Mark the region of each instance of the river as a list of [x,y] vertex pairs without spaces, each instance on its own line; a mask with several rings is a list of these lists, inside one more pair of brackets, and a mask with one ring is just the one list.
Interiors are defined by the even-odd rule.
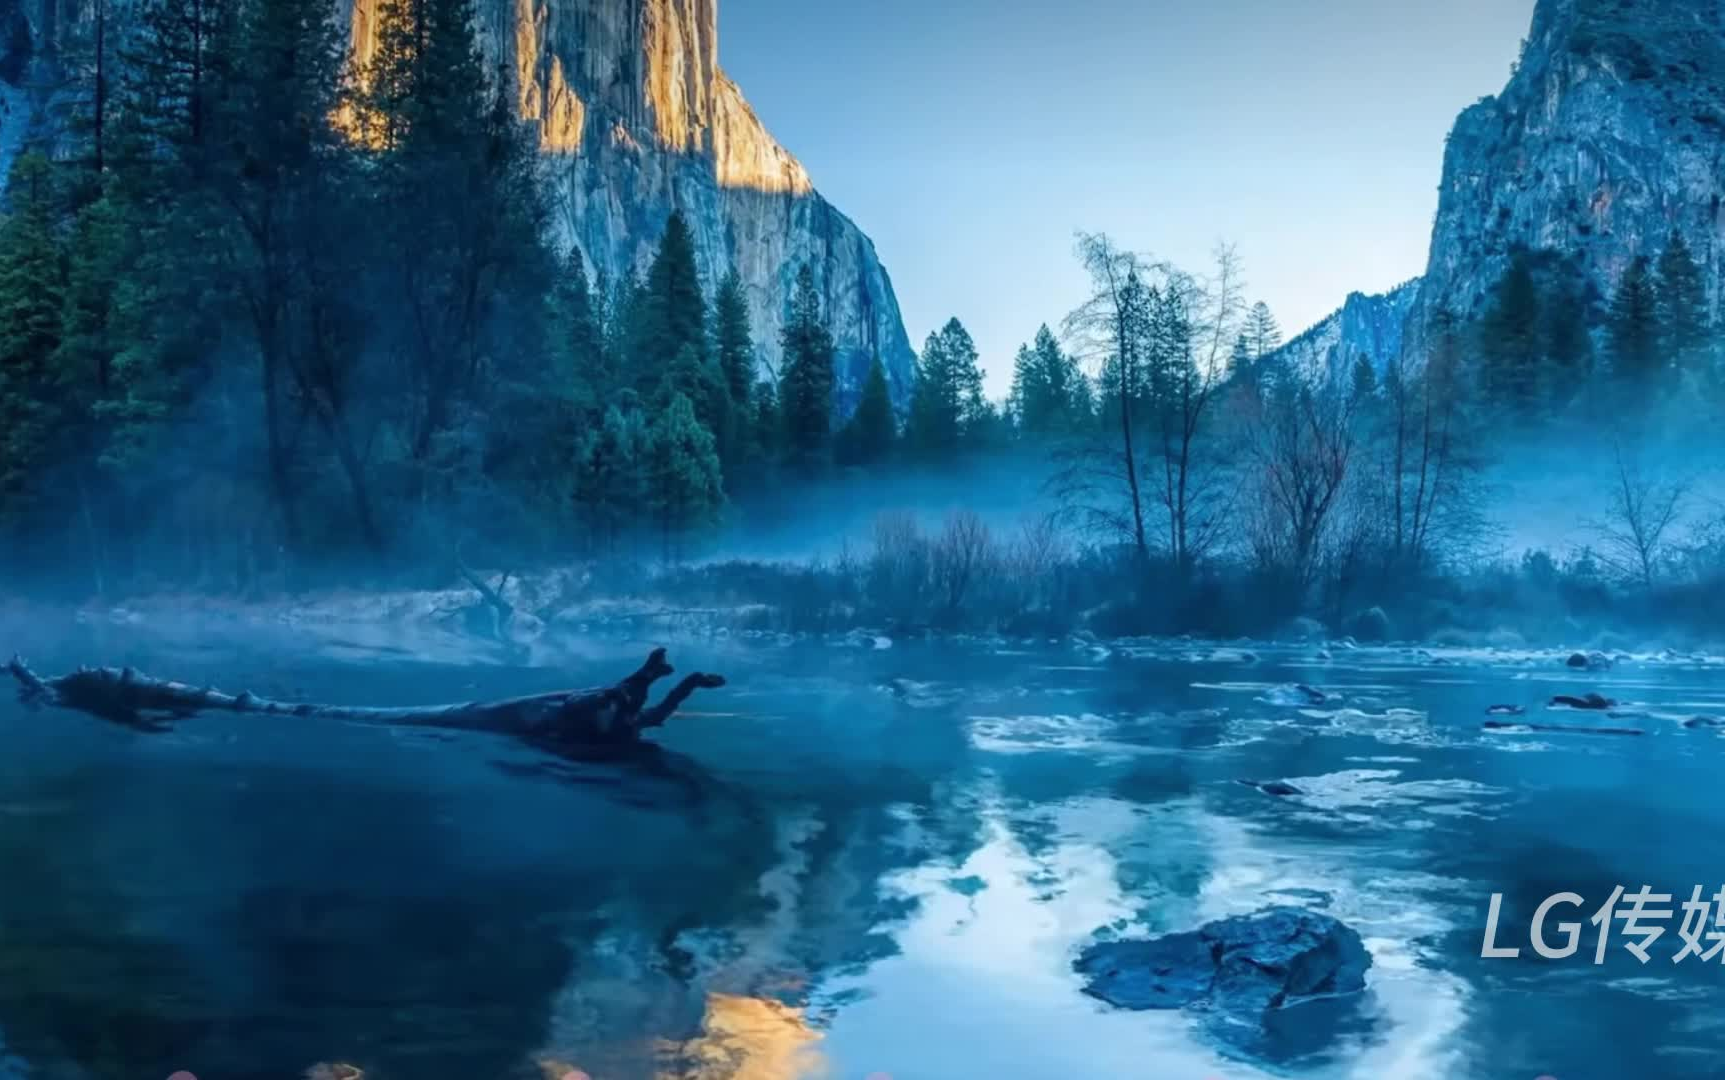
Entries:
[[[496,740],[287,719],[201,717],[157,737],[0,702],[0,1077],[160,1079],[181,1068],[208,1080],[295,1077],[318,1061],[358,1064],[370,1080],[499,1080],[581,1069],[597,1080],[1303,1077],[1713,1077],[1725,1056],[1719,960],[1674,962],[1675,920],[1644,965],[1615,943],[1598,967],[1586,916],[1619,885],[1680,894],[1725,885],[1717,850],[1725,744],[1714,729],[1683,727],[1679,716],[1725,714],[1725,664],[1706,656],[1623,659],[1608,673],[1571,672],[1556,655],[1169,643],[919,644],[680,643],[672,660],[730,676],[657,735],[665,751],[631,768],[558,765]],[[1367,993],[1335,1024],[1295,1025],[1262,1054],[1216,1045],[1187,1013],[1120,1013],[1082,994],[1071,960],[1099,932],[1124,936],[1180,930],[1275,903],[1315,907],[1355,927],[1374,954]],[[98,661],[275,696],[368,704],[462,700],[605,682],[633,668],[645,646],[599,645],[530,666],[229,634],[160,636],[141,626],[35,628],[21,634],[39,671]],[[1548,695],[1591,691],[1637,704],[1639,737],[1482,730],[1489,705],[1526,705],[1534,722],[1606,723],[1541,708]],[[1540,899],[1569,890],[1587,899],[1581,952],[1563,961],[1533,956],[1526,926]],[[1522,945],[1519,959],[1480,958],[1491,894],[1505,895],[1499,945]],[[1283,780],[1300,794],[1277,798],[1239,781]],[[1318,686],[1331,700],[1314,706],[1289,685]]]

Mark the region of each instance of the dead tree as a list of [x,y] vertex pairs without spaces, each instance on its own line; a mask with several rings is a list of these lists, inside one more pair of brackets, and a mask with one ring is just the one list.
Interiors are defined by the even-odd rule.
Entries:
[[55,707],[78,711],[133,730],[156,732],[170,730],[172,721],[211,711],[502,734],[558,756],[579,759],[640,744],[643,731],[663,725],[695,690],[725,686],[722,676],[700,673],[686,675],[657,705],[646,704],[650,685],[675,671],[659,647],[636,672],[609,687],[551,693],[492,702],[475,702],[437,706],[367,707],[273,701],[243,691],[235,696],[210,688],[156,679],[127,668],[83,668],[66,675],[42,678],[15,656],[7,668],[20,685],[19,700],[29,707]]

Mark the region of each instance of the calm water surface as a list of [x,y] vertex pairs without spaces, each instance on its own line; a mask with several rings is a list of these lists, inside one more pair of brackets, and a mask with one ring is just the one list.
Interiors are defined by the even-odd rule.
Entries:
[[[156,738],[0,703],[0,1077],[152,1079],[184,1067],[209,1080],[293,1077],[316,1061],[354,1062],[374,1080],[536,1077],[545,1061],[575,1063],[598,1080],[720,1080],[1193,1077],[1711,1077],[1725,1075],[1721,964],[1674,963],[1675,921],[1645,967],[1617,946],[1595,968],[1590,936],[1576,959],[1544,962],[1525,948],[1528,916],[1544,896],[1569,889],[1599,904],[1617,884],[1680,893],[1725,884],[1725,740],[1659,716],[1634,721],[1645,738],[1484,733],[1486,706],[1594,690],[1673,714],[1725,713],[1725,666],[1687,660],[1625,664],[1605,675],[1574,675],[1550,660],[1464,656],[1446,663],[1409,651],[1254,650],[1256,657],[1190,644],[1127,651],[899,646],[882,650],[809,645],[674,649],[679,665],[727,671],[734,686],[702,697],[660,737],[667,752],[636,768],[563,768],[493,740],[280,719],[201,718]],[[1287,1034],[1270,1058],[1230,1055],[1180,1013],[1116,1013],[1081,995],[1070,960],[1093,936],[1178,930],[1278,901],[1325,909],[1360,930],[1375,955],[1368,994],[1336,1032]],[[632,668],[642,647],[526,667],[419,661],[408,655],[227,641],[167,645],[134,628],[28,633],[39,670],[101,660],[273,695],[364,703],[458,700],[608,681]],[[1488,896],[1505,893],[1504,943],[1524,945],[1522,960],[1479,960]],[[1276,685],[1309,682],[1343,697],[1319,710],[1277,704]],[[1304,795],[1275,800],[1236,780],[1288,780]]]

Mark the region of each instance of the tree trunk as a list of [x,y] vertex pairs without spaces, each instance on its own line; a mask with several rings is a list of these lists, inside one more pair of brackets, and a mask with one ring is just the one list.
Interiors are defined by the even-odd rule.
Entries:
[[54,678],[41,678],[15,656],[7,668],[20,685],[19,699],[28,706],[62,708],[82,712],[119,725],[146,732],[169,731],[169,721],[212,711],[483,732],[510,736],[536,748],[575,760],[639,745],[644,730],[662,725],[695,690],[726,685],[722,676],[698,673],[685,676],[657,705],[647,706],[647,693],[654,682],[673,673],[663,648],[655,649],[638,671],[610,687],[550,693],[506,700],[419,707],[368,707],[278,702],[241,692],[238,696],[147,676],[129,669],[87,668]]

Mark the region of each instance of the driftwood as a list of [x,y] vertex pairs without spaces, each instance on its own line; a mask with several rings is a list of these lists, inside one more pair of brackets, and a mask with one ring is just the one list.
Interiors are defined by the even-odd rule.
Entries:
[[214,689],[152,678],[130,669],[84,668],[66,675],[43,679],[15,655],[7,668],[20,685],[19,699],[28,706],[64,708],[85,713],[131,729],[152,732],[169,731],[171,721],[210,711],[217,711],[493,733],[513,737],[542,750],[573,759],[639,744],[643,731],[663,724],[696,689],[723,687],[723,676],[699,673],[685,676],[657,705],[646,704],[650,685],[674,672],[662,647],[653,651],[640,669],[611,687],[558,692],[506,700],[423,707],[364,707],[275,701],[244,692],[234,696]]

